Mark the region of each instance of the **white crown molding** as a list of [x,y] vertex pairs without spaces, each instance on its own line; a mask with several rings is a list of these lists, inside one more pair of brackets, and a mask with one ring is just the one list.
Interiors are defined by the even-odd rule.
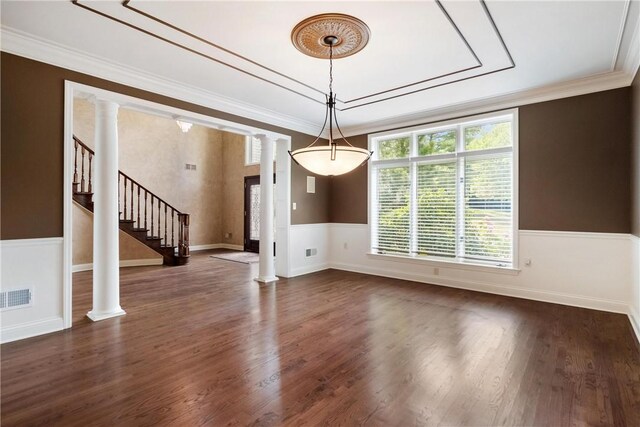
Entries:
[[[245,103],[172,80],[160,77],[142,70],[109,61],[8,27],[4,26],[0,29],[1,50],[9,53],[112,81],[118,83],[254,120],[311,135],[317,135],[320,130],[318,124]],[[532,89],[483,98],[442,107],[346,127],[342,130],[346,136],[351,136],[410,126],[489,111],[503,109],[618,88],[630,85],[640,64],[640,19],[636,19],[630,42],[626,49],[620,52],[620,69],[596,75]]]
[[138,69],[109,61],[103,58],[85,53],[48,40],[45,40],[3,25],[0,30],[1,47],[2,51],[107,80],[224,112],[271,125],[316,136],[320,129],[317,123],[312,123],[236,100],[173,80],[164,78]]
[[478,99],[473,101],[454,104],[445,107],[423,111],[409,115],[399,116],[355,126],[347,127],[343,130],[346,136],[359,135],[412,126],[459,117],[478,114],[485,112],[518,107],[524,105],[581,95],[629,86],[634,76],[624,71],[614,71],[533,89]]

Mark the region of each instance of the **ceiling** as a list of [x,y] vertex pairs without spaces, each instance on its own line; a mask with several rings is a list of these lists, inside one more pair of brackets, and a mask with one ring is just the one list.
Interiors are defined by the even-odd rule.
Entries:
[[304,56],[292,44],[289,37],[295,24],[311,15],[330,12],[348,13],[365,21],[371,30],[370,44],[354,56],[334,61],[334,88],[339,100],[337,106],[341,126],[350,134],[426,118],[437,113],[504,99],[519,99],[534,93],[566,93],[567,88],[585,92],[628,85],[638,65],[638,2],[622,1],[411,1],[291,2],[259,1],[253,2],[121,1],[35,2],[1,1],[2,50],[86,72],[199,103],[309,133],[317,132],[324,117],[324,98],[328,88],[328,61]]

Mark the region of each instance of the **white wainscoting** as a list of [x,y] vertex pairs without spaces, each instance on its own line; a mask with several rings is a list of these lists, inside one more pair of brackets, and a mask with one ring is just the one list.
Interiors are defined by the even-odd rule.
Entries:
[[[368,226],[360,224],[329,224],[329,265],[333,268],[491,293],[542,301],[629,314],[631,272],[630,257],[632,243],[629,234],[531,231],[520,231],[519,246],[520,272],[505,275],[503,271],[491,272],[484,269],[476,271],[427,263],[407,262],[403,260],[389,260],[376,256],[368,255]],[[531,266],[523,266],[523,259],[531,259]]]
[[36,239],[2,240],[0,244],[1,272],[1,287],[3,291],[15,289],[32,288],[32,305],[28,307],[4,311],[0,315],[1,324],[0,337],[0,342],[4,343],[46,333],[62,330],[64,326],[63,317],[63,238],[42,238]]
[[[329,231],[332,224],[324,223],[318,224],[300,224],[291,226],[290,241],[290,257],[291,267],[290,272],[293,277],[329,268]],[[306,249],[317,249],[317,255],[306,257]]]
[[640,342],[640,237],[633,235],[631,237],[631,296],[631,300],[629,308],[629,316],[636,335]]

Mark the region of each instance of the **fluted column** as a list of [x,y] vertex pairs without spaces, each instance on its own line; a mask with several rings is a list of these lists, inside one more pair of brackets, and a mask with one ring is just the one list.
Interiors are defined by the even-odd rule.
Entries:
[[274,203],[273,180],[273,148],[274,140],[267,136],[262,134],[256,136],[261,142],[260,181],[260,231],[259,254],[259,275],[255,280],[259,282],[266,283],[277,281],[278,279],[275,274],[274,247]]
[[125,314],[120,305],[119,294],[119,223],[118,200],[118,146],[117,117],[119,105],[115,102],[104,100],[95,100],[95,165],[94,205],[93,272],[93,308],[87,315],[93,322]]

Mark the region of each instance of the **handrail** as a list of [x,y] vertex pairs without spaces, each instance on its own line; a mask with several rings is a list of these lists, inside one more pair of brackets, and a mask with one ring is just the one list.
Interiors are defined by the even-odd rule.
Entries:
[[86,144],[82,143],[84,142],[74,135],[73,136],[74,141],[78,143],[91,153],[93,155],[95,155],[95,152],[89,147]]
[[[127,179],[132,182],[151,195],[167,206],[175,211],[179,214],[182,214],[182,212],[171,205],[155,194],[146,187],[135,180],[123,172],[119,170],[119,174],[123,176]],[[78,138],[73,134],[73,139],[88,151],[90,154],[95,155],[95,152]]]

